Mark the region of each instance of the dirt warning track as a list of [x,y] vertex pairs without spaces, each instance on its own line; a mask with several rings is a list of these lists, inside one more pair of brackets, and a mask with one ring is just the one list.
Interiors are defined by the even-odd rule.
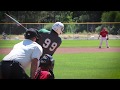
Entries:
[[[76,53],[89,52],[120,52],[120,48],[100,48],[102,49],[96,48],[58,48],[55,53],[59,54],[60,52],[60,54],[65,53]],[[12,49],[13,48],[0,48],[0,54],[8,54]]]

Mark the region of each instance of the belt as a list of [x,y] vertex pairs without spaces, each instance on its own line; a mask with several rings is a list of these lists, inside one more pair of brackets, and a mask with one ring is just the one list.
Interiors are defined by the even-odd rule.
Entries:
[[16,63],[20,63],[18,61],[12,60],[2,60],[2,62],[9,62]]
[[21,65],[18,61],[12,60],[4,60],[6,61],[3,60],[0,62],[5,63],[10,63],[11,65],[15,63],[19,64],[21,67]]

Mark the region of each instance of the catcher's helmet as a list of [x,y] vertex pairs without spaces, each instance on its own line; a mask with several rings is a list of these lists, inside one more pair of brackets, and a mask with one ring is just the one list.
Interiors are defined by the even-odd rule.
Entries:
[[40,60],[40,67],[50,67],[48,66],[53,67],[54,65],[54,60],[52,56],[48,54],[45,54]]
[[38,40],[39,36],[37,29],[31,28],[29,28],[24,35],[25,37],[25,39],[29,39],[33,37],[36,37]]
[[52,30],[54,30],[58,35],[62,34],[62,33],[64,29],[64,24],[60,22],[58,22],[54,23],[54,25],[52,26]]

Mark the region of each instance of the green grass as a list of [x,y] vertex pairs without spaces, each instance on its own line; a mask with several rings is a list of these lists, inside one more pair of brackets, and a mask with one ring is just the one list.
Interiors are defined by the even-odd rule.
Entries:
[[[54,54],[55,63],[54,72],[56,79],[120,79],[120,53],[116,52],[117,53],[110,52],[108,53],[87,53],[71,54]],[[3,57],[1,58],[0,59],[1,61],[2,59],[5,55],[0,55],[0,57]],[[30,72],[28,68],[27,71],[28,76]]]
[[5,55],[4,54],[0,54],[0,62],[2,60]]
[[17,43],[21,41],[22,40],[0,40],[0,48],[11,48]]
[[55,72],[56,79],[120,79],[120,53],[116,53],[111,52],[107,53],[87,53],[71,54],[56,54],[54,55],[55,63],[54,74]]
[[[100,42],[99,40],[63,40],[63,41],[60,47],[98,47]],[[110,47],[120,47],[120,40],[109,40],[108,42]],[[102,46],[105,46],[105,42],[104,41]]]
[[[61,46],[59,47],[98,47],[100,42],[99,40],[63,40]],[[21,41],[22,40],[0,40],[0,48],[12,48],[14,44],[15,44]],[[120,47],[120,40],[109,40],[109,46],[112,47]],[[105,42],[103,42],[103,46],[105,46]]]
[[[70,54],[54,54],[53,56],[55,60],[55,65],[54,72],[56,79],[120,79],[120,52],[99,52],[89,53],[85,52],[87,53]],[[99,41],[97,40],[63,40],[62,45],[59,47],[85,47],[83,48],[90,47],[98,47],[99,43]],[[12,48],[14,44],[15,44],[21,41],[22,40],[0,40],[0,48]],[[120,40],[109,40],[109,43],[110,47],[120,47]],[[0,61],[5,56],[4,54],[0,54]],[[28,68],[27,71],[28,76],[30,72]],[[105,46],[104,42],[103,45],[104,46]]]

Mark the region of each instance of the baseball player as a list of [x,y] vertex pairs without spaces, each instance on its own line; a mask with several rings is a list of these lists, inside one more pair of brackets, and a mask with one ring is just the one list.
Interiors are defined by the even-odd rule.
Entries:
[[[38,39],[39,36],[37,31],[32,28],[30,28],[29,30],[28,28],[28,32],[27,30],[25,34],[24,37],[25,35],[25,40],[24,40],[20,42],[15,45],[14,46],[10,53],[4,57],[0,64],[1,64],[1,78],[4,79],[33,79],[35,74],[36,69],[37,69],[39,64],[38,61],[39,60],[41,55],[42,55],[43,51],[42,47],[37,43],[35,42],[37,38]],[[25,69],[29,67],[30,64],[30,77],[26,74]]]
[[45,55],[46,54],[48,54],[52,56],[58,47],[61,45],[62,41],[60,37],[58,36],[61,35],[64,29],[64,27],[63,23],[59,22],[57,22],[53,24],[52,29],[51,31],[44,29],[42,29],[38,30],[38,31],[40,35],[39,39],[40,37],[41,39],[40,38],[38,42],[42,47],[43,49],[43,55],[41,57]]
[[3,37],[2,37],[5,41],[7,39],[7,35],[4,31],[2,34]]
[[108,41],[109,37],[108,36],[108,32],[104,26],[102,29],[103,30],[101,30],[99,35],[98,38],[99,39],[101,35],[101,39],[99,47],[100,49],[101,47],[104,39],[106,42],[106,47],[109,48]]
[[40,65],[37,71],[36,70],[35,79],[54,79],[55,78],[54,75],[53,71],[54,65],[54,60],[52,56],[48,54],[45,54],[40,60]]

